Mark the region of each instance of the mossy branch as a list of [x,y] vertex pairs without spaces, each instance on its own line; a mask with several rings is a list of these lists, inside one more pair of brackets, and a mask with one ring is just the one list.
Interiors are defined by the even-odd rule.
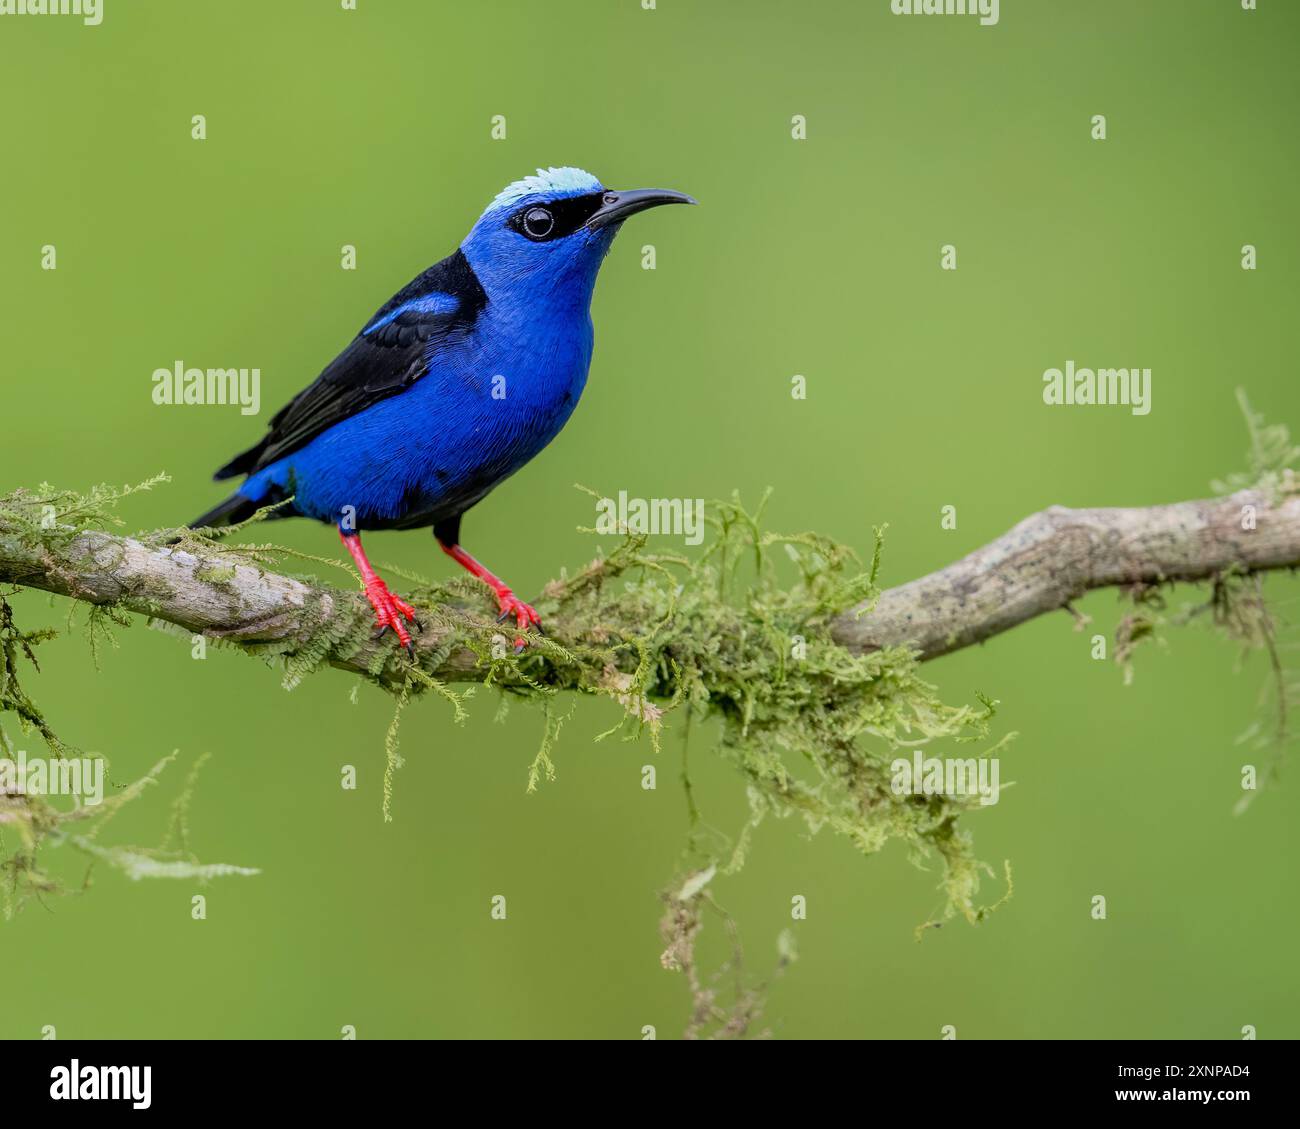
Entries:
[[[744,778],[750,817],[734,839],[704,821],[688,789],[690,855],[701,873],[730,874],[743,865],[752,833],[765,818],[796,816],[812,829],[831,828],[866,854],[901,839],[918,861],[933,850],[944,862],[945,914],[980,921],[991,908],[977,903],[981,878],[997,874],[977,860],[958,818],[979,801],[968,794],[920,794],[894,786],[890,758],[939,741],[964,748],[989,741],[996,702],[978,693],[976,704],[950,705],[920,673],[923,661],[987,639],[1102,586],[1118,587],[1138,606],[1117,629],[1115,658],[1127,667],[1135,643],[1155,632],[1162,585],[1179,581],[1212,581],[1215,618],[1233,637],[1268,650],[1279,672],[1274,627],[1257,586],[1263,571],[1300,566],[1300,493],[1290,469],[1297,453],[1284,430],[1258,425],[1247,476],[1229,480],[1230,496],[1146,508],[1043,511],[990,544],[927,577],[882,592],[878,584],[882,535],[865,570],[852,551],[820,535],[772,533],[736,499],[714,503],[706,515],[713,535],[693,559],[648,552],[646,536],[632,533],[573,575],[560,575],[535,602],[546,626],[522,656],[512,654],[513,631],[496,625],[492,598],[470,577],[436,586],[409,576],[402,588],[423,619],[413,662],[390,636],[378,639],[363,595],[283,571],[283,561],[303,555],[275,545],[215,540],[181,529],[123,538],[111,532],[124,491],[100,487],[86,496],[43,487],[0,497],[0,583],[60,594],[89,607],[92,643],[134,611],[171,630],[244,651],[282,668],[286,689],[326,664],[355,673],[393,694],[398,705],[386,739],[385,818],[390,815],[392,775],[400,763],[398,719],[409,700],[431,691],[452,703],[458,717],[477,682],[545,705],[543,741],[526,779],[530,790],[555,776],[553,745],[568,714],[554,709],[553,695],[573,689],[617,703],[626,737],[647,733],[656,747],[668,711],[720,720],[718,751]],[[0,588],[0,706],[62,756],[65,747],[21,686],[18,668],[53,632],[21,632]],[[15,859],[33,875],[38,844],[68,818],[30,799],[9,815],[34,831]],[[995,756],[1014,733],[983,749]],[[1289,685],[1279,678],[1279,703],[1289,699]],[[309,558],[318,563],[347,570],[337,559]],[[1276,744],[1287,741],[1284,708]]]
[[[1203,580],[1300,566],[1300,496],[1249,488],[1226,497],[1139,508],[1049,509],[1028,518],[1002,537],[932,574],[880,593],[829,619],[829,636],[853,654],[910,646],[925,660],[985,641],[1036,616],[1065,608],[1089,590]],[[177,545],[55,525],[33,538],[30,523],[19,531],[9,519],[15,506],[38,502],[19,493],[0,508],[0,581],[40,589],[85,602],[148,615],[195,634],[290,658],[331,638],[320,660],[398,688],[410,678],[409,662],[389,640],[355,637],[371,613],[360,593],[298,578],[268,568],[261,551],[189,537]],[[649,626],[636,591],[603,594],[598,601],[582,599],[631,564],[645,568],[647,557],[623,562],[613,556],[595,560],[575,576],[550,583],[539,601],[547,633],[521,668],[552,687],[565,688],[574,676],[558,658],[577,649],[605,651],[613,640],[636,638]],[[462,589],[445,593],[416,641],[418,668],[442,683],[510,680],[519,676],[471,639],[490,640],[496,631],[488,602]],[[737,611],[730,626],[738,636],[755,628]]]
[[[1300,566],[1300,452],[1282,425],[1267,426],[1241,397],[1252,437],[1246,470],[1212,486],[1221,496],[1143,509],[1048,509],[1023,521],[1006,535],[930,575],[885,591],[878,586],[882,535],[865,569],[852,551],[818,534],[778,535],[733,498],[708,508],[711,536],[693,558],[651,553],[646,536],[632,533],[573,575],[560,575],[535,602],[547,628],[520,657],[512,653],[513,630],[497,626],[489,593],[468,577],[437,586],[388,568],[424,620],[413,662],[389,637],[378,639],[363,595],[285,572],[282,562],[305,555],[278,546],[172,530],[123,538],[115,508],[125,496],[165,480],[79,495],[45,486],[0,497],[0,708],[62,758],[72,753],[24,689],[20,671],[57,632],[20,629],[7,599],[14,585],[60,594],[87,607],[92,649],[137,612],[167,629],[247,652],[281,668],[286,689],[326,664],[355,673],[393,695],[397,705],[385,741],[384,817],[389,818],[402,712],[411,699],[431,691],[451,703],[459,719],[476,682],[543,707],[544,737],[526,777],[529,790],[556,776],[554,746],[569,713],[555,709],[556,692],[575,690],[616,703],[622,720],[600,737],[649,735],[656,750],[667,713],[716,720],[717,751],[743,778],[750,814],[736,836],[725,834],[705,819],[696,802],[683,745],[682,777],[690,821],[683,873],[665,895],[665,966],[686,970],[695,1002],[692,1031],[744,1032],[758,1017],[759,996],[740,986],[732,1009],[720,1008],[714,988],[694,971],[694,945],[706,906],[723,913],[707,887],[742,866],[755,828],[767,818],[798,818],[813,832],[827,827],[867,855],[899,840],[919,866],[932,853],[943,861],[941,917],[921,925],[918,935],[956,914],[978,923],[1012,894],[1010,864],[1003,867],[1004,894],[991,905],[979,904],[981,881],[999,875],[977,859],[961,818],[981,803],[969,790],[937,791],[896,786],[893,757],[925,747],[950,747],[962,764],[999,757],[1015,734],[991,737],[996,701],[976,691],[977,704],[950,705],[921,674],[921,663],[1063,608],[1090,590],[1114,586],[1133,604],[1116,629],[1114,656],[1130,677],[1133,649],[1163,626],[1210,614],[1229,637],[1268,655],[1279,712],[1275,733],[1256,723],[1244,738],[1275,750],[1269,780],[1292,738],[1288,720],[1300,702],[1281,657],[1277,624],[1263,596],[1263,573]],[[61,888],[37,859],[42,843],[65,842],[136,877],[213,877],[252,869],[199,863],[182,841],[152,850],[98,847],[73,827],[86,809],[59,810],[39,796],[0,794],[0,878],[10,909]],[[1167,620],[1160,613],[1166,584],[1209,581],[1211,598]],[[0,727],[0,762],[15,755]],[[316,563],[349,571],[338,559],[310,557]],[[3,831],[16,826],[18,843],[10,852]],[[785,944],[777,971],[794,958]]]

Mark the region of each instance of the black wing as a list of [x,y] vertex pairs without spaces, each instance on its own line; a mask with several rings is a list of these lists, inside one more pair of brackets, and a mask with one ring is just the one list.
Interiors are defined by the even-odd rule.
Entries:
[[430,268],[397,293],[367,323],[366,327],[315,381],[275,415],[263,440],[219,469],[214,477],[219,480],[257,471],[300,448],[332,426],[409,387],[427,371],[429,358],[447,337],[470,326],[488,299],[467,259],[459,250]]

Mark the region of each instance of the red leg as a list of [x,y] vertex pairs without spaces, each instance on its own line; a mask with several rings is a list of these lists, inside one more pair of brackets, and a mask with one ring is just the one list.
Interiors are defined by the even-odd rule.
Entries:
[[[458,545],[440,542],[443,551],[464,568],[491,588],[497,599],[502,620],[514,615],[519,631],[540,626],[540,617],[532,607],[515,596],[512,589]],[[522,651],[526,642],[518,637],[515,642],[516,653]]]
[[376,574],[369,562],[362,547],[359,532],[346,533],[340,528],[339,535],[355,562],[361,575],[367,597],[375,611],[377,624],[381,635],[390,628],[395,632],[400,643],[413,657],[414,649],[410,635],[406,629],[404,619],[417,624],[415,608],[391,593],[384,581]]

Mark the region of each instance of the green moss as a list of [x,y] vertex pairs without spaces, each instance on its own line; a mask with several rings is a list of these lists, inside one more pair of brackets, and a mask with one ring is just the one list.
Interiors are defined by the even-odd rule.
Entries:
[[226,584],[235,578],[237,571],[235,565],[225,566],[214,566],[197,569],[194,574],[197,579],[206,583],[217,584]]

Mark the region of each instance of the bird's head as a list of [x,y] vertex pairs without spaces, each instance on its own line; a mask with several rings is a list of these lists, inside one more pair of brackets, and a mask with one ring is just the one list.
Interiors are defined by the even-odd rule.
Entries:
[[607,190],[594,176],[577,168],[550,168],[513,183],[496,196],[460,246],[490,298],[516,293],[523,297],[544,289],[553,300],[589,301],[599,267],[622,223],[635,213],[667,203],[696,203],[691,197],[675,191],[653,189],[624,191]]

